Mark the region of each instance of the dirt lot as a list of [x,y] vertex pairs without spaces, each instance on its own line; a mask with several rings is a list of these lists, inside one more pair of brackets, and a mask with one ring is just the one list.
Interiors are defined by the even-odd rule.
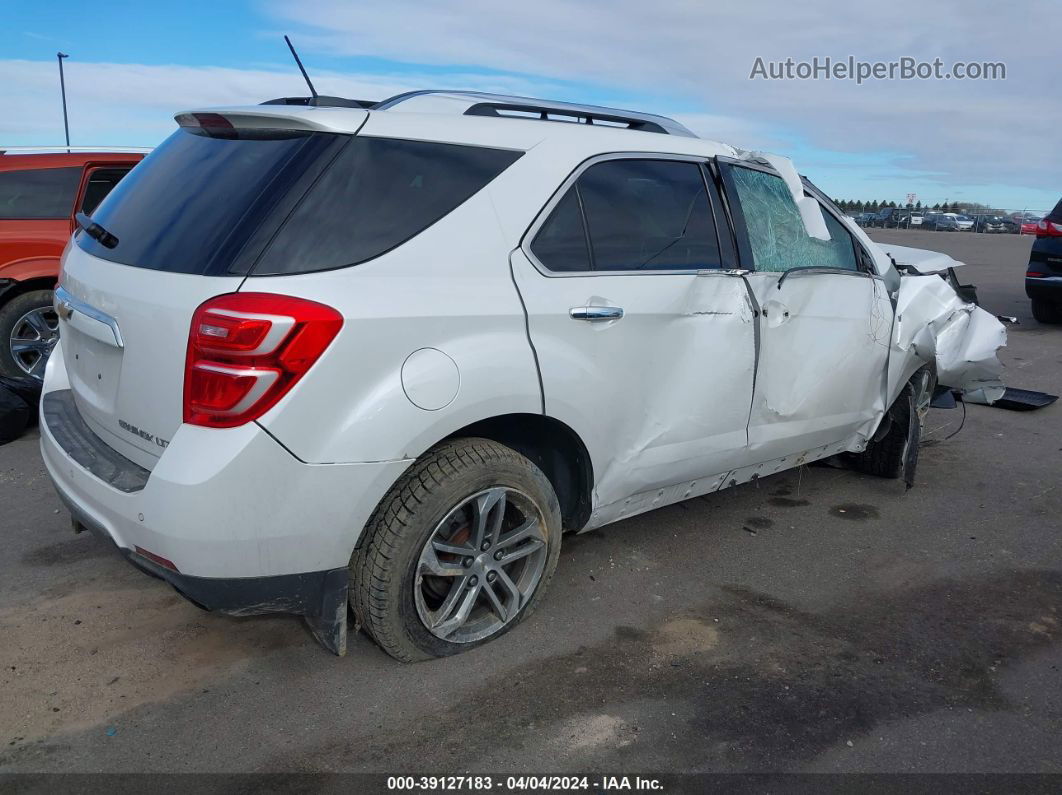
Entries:
[[[916,488],[831,467],[810,467],[654,512],[566,542],[552,590],[530,622],[489,646],[453,659],[402,667],[359,636],[344,660],[321,651],[295,617],[231,619],[202,612],[127,564],[87,533],[75,537],[44,472],[34,434],[0,449],[0,771],[375,771],[381,772],[710,771],[1062,771],[1062,405],[1032,414],[971,405],[963,430],[950,440],[963,412],[932,410]],[[875,238],[944,250],[969,263],[962,275],[978,285],[985,308],[1019,318],[1003,356],[1010,385],[1062,394],[1062,331],[1033,321],[1021,284],[1029,237],[875,230]]]

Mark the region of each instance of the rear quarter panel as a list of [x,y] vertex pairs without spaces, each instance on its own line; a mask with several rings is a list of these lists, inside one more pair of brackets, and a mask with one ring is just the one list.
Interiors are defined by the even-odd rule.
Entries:
[[[380,461],[417,457],[440,439],[477,420],[508,413],[542,413],[541,394],[522,307],[510,275],[508,255],[513,246],[501,233],[489,194],[482,190],[457,209],[399,248],[360,265],[312,274],[248,278],[240,290],[282,293],[331,305],[344,315],[344,326],[328,350],[292,391],[260,420],[260,424],[300,459],[317,464]],[[440,352],[457,366],[456,382],[447,371],[439,373],[439,383],[426,385],[430,392],[457,391],[445,405],[431,410],[416,406],[406,393],[412,384],[403,382],[403,365],[412,353],[428,348]]]

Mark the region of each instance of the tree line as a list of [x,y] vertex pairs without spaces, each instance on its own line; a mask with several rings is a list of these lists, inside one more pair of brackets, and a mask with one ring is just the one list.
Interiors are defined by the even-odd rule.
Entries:
[[982,214],[992,212],[996,209],[987,205],[975,202],[950,202],[946,200],[931,206],[920,201],[914,203],[900,204],[894,201],[876,200],[871,201],[839,199],[834,199],[835,204],[846,212],[876,212],[881,209],[888,208],[904,208],[910,210],[928,210],[966,214]]

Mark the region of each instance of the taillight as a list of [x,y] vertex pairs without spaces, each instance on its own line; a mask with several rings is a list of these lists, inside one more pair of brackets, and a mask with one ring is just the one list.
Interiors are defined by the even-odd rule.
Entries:
[[201,305],[194,313],[189,334],[184,385],[184,421],[190,424],[214,427],[235,427],[260,417],[281,399],[318,359],[338,333],[343,323],[342,316],[333,308],[301,298],[261,293],[233,293],[212,298]]
[[1037,223],[1036,232],[1037,237],[1062,237],[1062,224],[1056,223],[1043,218]]

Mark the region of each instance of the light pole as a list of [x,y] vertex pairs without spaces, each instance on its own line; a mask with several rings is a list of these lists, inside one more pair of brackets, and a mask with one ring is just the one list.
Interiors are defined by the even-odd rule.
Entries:
[[66,145],[69,150],[70,144],[65,87],[65,82],[63,68],[63,59],[70,56],[61,52],[57,52],[57,58],[59,66],[64,124]]

